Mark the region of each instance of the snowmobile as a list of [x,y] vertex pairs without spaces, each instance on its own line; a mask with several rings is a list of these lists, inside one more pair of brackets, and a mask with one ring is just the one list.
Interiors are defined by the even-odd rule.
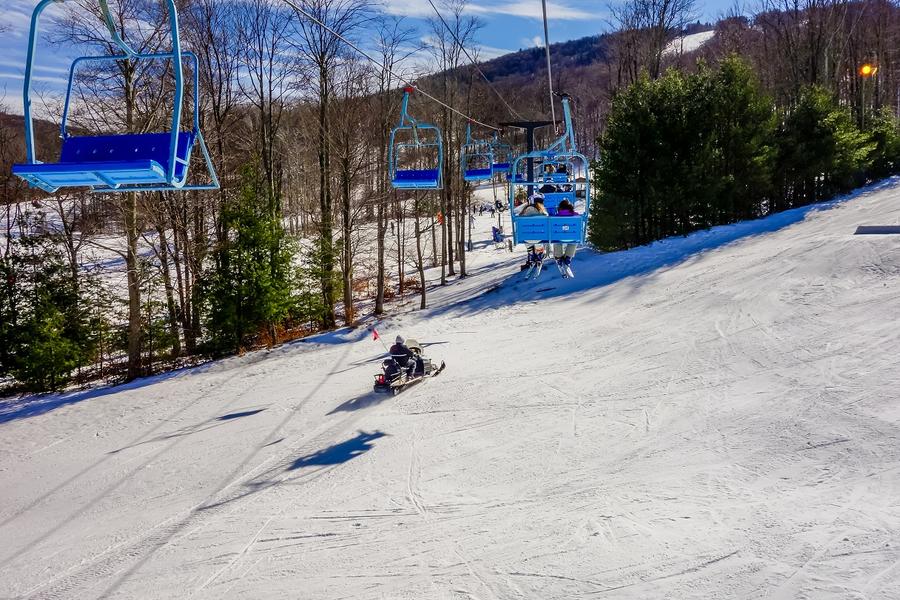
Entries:
[[413,352],[414,358],[410,360],[411,366],[403,367],[394,358],[388,358],[383,361],[381,367],[383,372],[375,375],[374,391],[381,393],[391,393],[395,395],[407,387],[427,378],[436,376],[444,370],[445,364],[443,360],[437,367],[430,358],[423,356],[422,346],[415,339],[407,339],[406,346]]

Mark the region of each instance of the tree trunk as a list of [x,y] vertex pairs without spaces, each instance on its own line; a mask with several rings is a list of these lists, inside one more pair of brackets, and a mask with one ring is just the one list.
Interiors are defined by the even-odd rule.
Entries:
[[431,264],[432,267],[437,267],[439,258],[437,247],[437,228],[435,220],[433,213],[430,217],[431,243],[432,248],[432,252],[431,257],[432,257]]
[[128,321],[128,352],[127,379],[131,380],[141,376],[141,337],[142,333],[141,320],[140,280],[139,273],[137,244],[138,240],[136,206],[136,192],[125,193],[124,206],[124,217],[126,241],[126,256],[127,284],[129,300]]
[[376,296],[374,312],[377,316],[384,313],[385,270],[385,238],[387,226],[385,212],[384,199],[379,191],[379,200],[376,208],[377,218],[376,279]]
[[174,359],[180,356],[182,351],[179,330],[179,326],[178,311],[176,307],[174,291],[169,266],[169,250],[165,230],[161,223],[158,223],[156,228],[159,238],[160,260],[168,313],[170,334],[173,339],[172,354]]
[[336,321],[334,310],[334,284],[333,280],[334,260],[333,235],[333,211],[330,184],[330,135],[328,113],[329,89],[326,57],[320,57],[319,74],[319,118],[318,145],[320,200],[320,263],[321,267],[320,280],[323,301],[322,326],[327,329],[335,327]]
[[352,262],[351,225],[351,196],[350,167],[347,157],[344,157],[341,176],[342,182],[342,258],[343,300],[345,315],[345,324],[350,325],[355,321],[353,302],[352,276],[353,272]]
[[419,194],[416,192],[415,211],[415,235],[417,259],[417,268],[419,277],[420,297],[420,309],[426,309],[426,292],[424,265],[421,239],[422,237],[420,222],[419,199]]

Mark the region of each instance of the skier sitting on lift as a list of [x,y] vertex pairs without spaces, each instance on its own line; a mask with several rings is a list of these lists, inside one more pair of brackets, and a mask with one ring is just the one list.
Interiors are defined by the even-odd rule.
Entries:
[[[554,242],[551,247],[553,257],[557,262],[567,266],[570,265],[576,251],[576,244],[572,243],[564,244]],[[559,203],[556,216],[576,216],[579,214],[574,210],[574,206],[569,201],[564,199]]]
[[529,197],[527,203],[518,211],[518,216],[522,217],[537,216],[548,216],[548,212],[544,206],[544,198],[539,192]]
[[[548,216],[548,213],[543,203],[544,201],[543,194],[536,193],[528,198],[528,202],[522,206],[518,213],[518,217]],[[525,270],[542,263],[544,256],[544,250],[543,245],[537,244],[532,244],[527,247],[527,255],[525,264],[520,267],[521,270]]]

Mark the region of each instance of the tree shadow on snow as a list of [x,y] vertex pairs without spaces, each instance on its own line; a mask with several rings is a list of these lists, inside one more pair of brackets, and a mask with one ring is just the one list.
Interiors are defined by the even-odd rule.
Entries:
[[[801,222],[814,213],[830,210],[858,197],[897,185],[898,179],[892,178],[858,190],[834,200],[783,211],[760,219],[719,226],[695,232],[683,237],[671,237],[643,246],[622,251],[602,253],[587,249],[580,249],[573,264],[575,279],[562,279],[552,259],[544,263],[544,272],[537,281],[526,281],[521,273],[517,271],[474,297],[449,298],[447,303],[429,310],[431,316],[450,314],[470,314],[516,304],[546,300],[550,298],[568,296],[577,292],[600,289],[631,277],[645,276],[701,257],[703,253],[721,248],[735,242],[775,232]],[[635,281],[636,288],[650,280]]]
[[[368,432],[360,430],[356,436],[305,456],[299,457],[285,466],[283,462],[268,469],[242,484],[243,490],[222,500],[205,504],[196,509],[200,512],[212,510],[255,495],[280,485],[300,485],[313,481],[339,465],[346,463],[372,449],[374,440],[390,435],[380,431]],[[307,469],[288,478],[287,474],[301,469]]]
[[234,420],[255,415],[262,412],[267,409],[255,409],[232,413],[216,417],[157,436],[133,444],[127,445],[112,451],[108,454],[115,454],[131,448],[185,436],[201,432],[224,425]]

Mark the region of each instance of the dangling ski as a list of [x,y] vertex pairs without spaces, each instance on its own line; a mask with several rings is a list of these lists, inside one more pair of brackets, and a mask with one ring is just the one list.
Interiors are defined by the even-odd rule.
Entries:
[[525,277],[526,280],[532,279],[536,279],[540,276],[542,269],[542,262],[537,260],[531,262]]
[[564,258],[556,259],[556,263],[561,275],[565,279],[574,278],[574,274],[569,264],[566,263]]
[[527,259],[528,269],[525,278],[527,280],[532,278],[537,279],[540,275],[542,268],[542,263],[544,255],[544,251],[543,246],[529,246]]

